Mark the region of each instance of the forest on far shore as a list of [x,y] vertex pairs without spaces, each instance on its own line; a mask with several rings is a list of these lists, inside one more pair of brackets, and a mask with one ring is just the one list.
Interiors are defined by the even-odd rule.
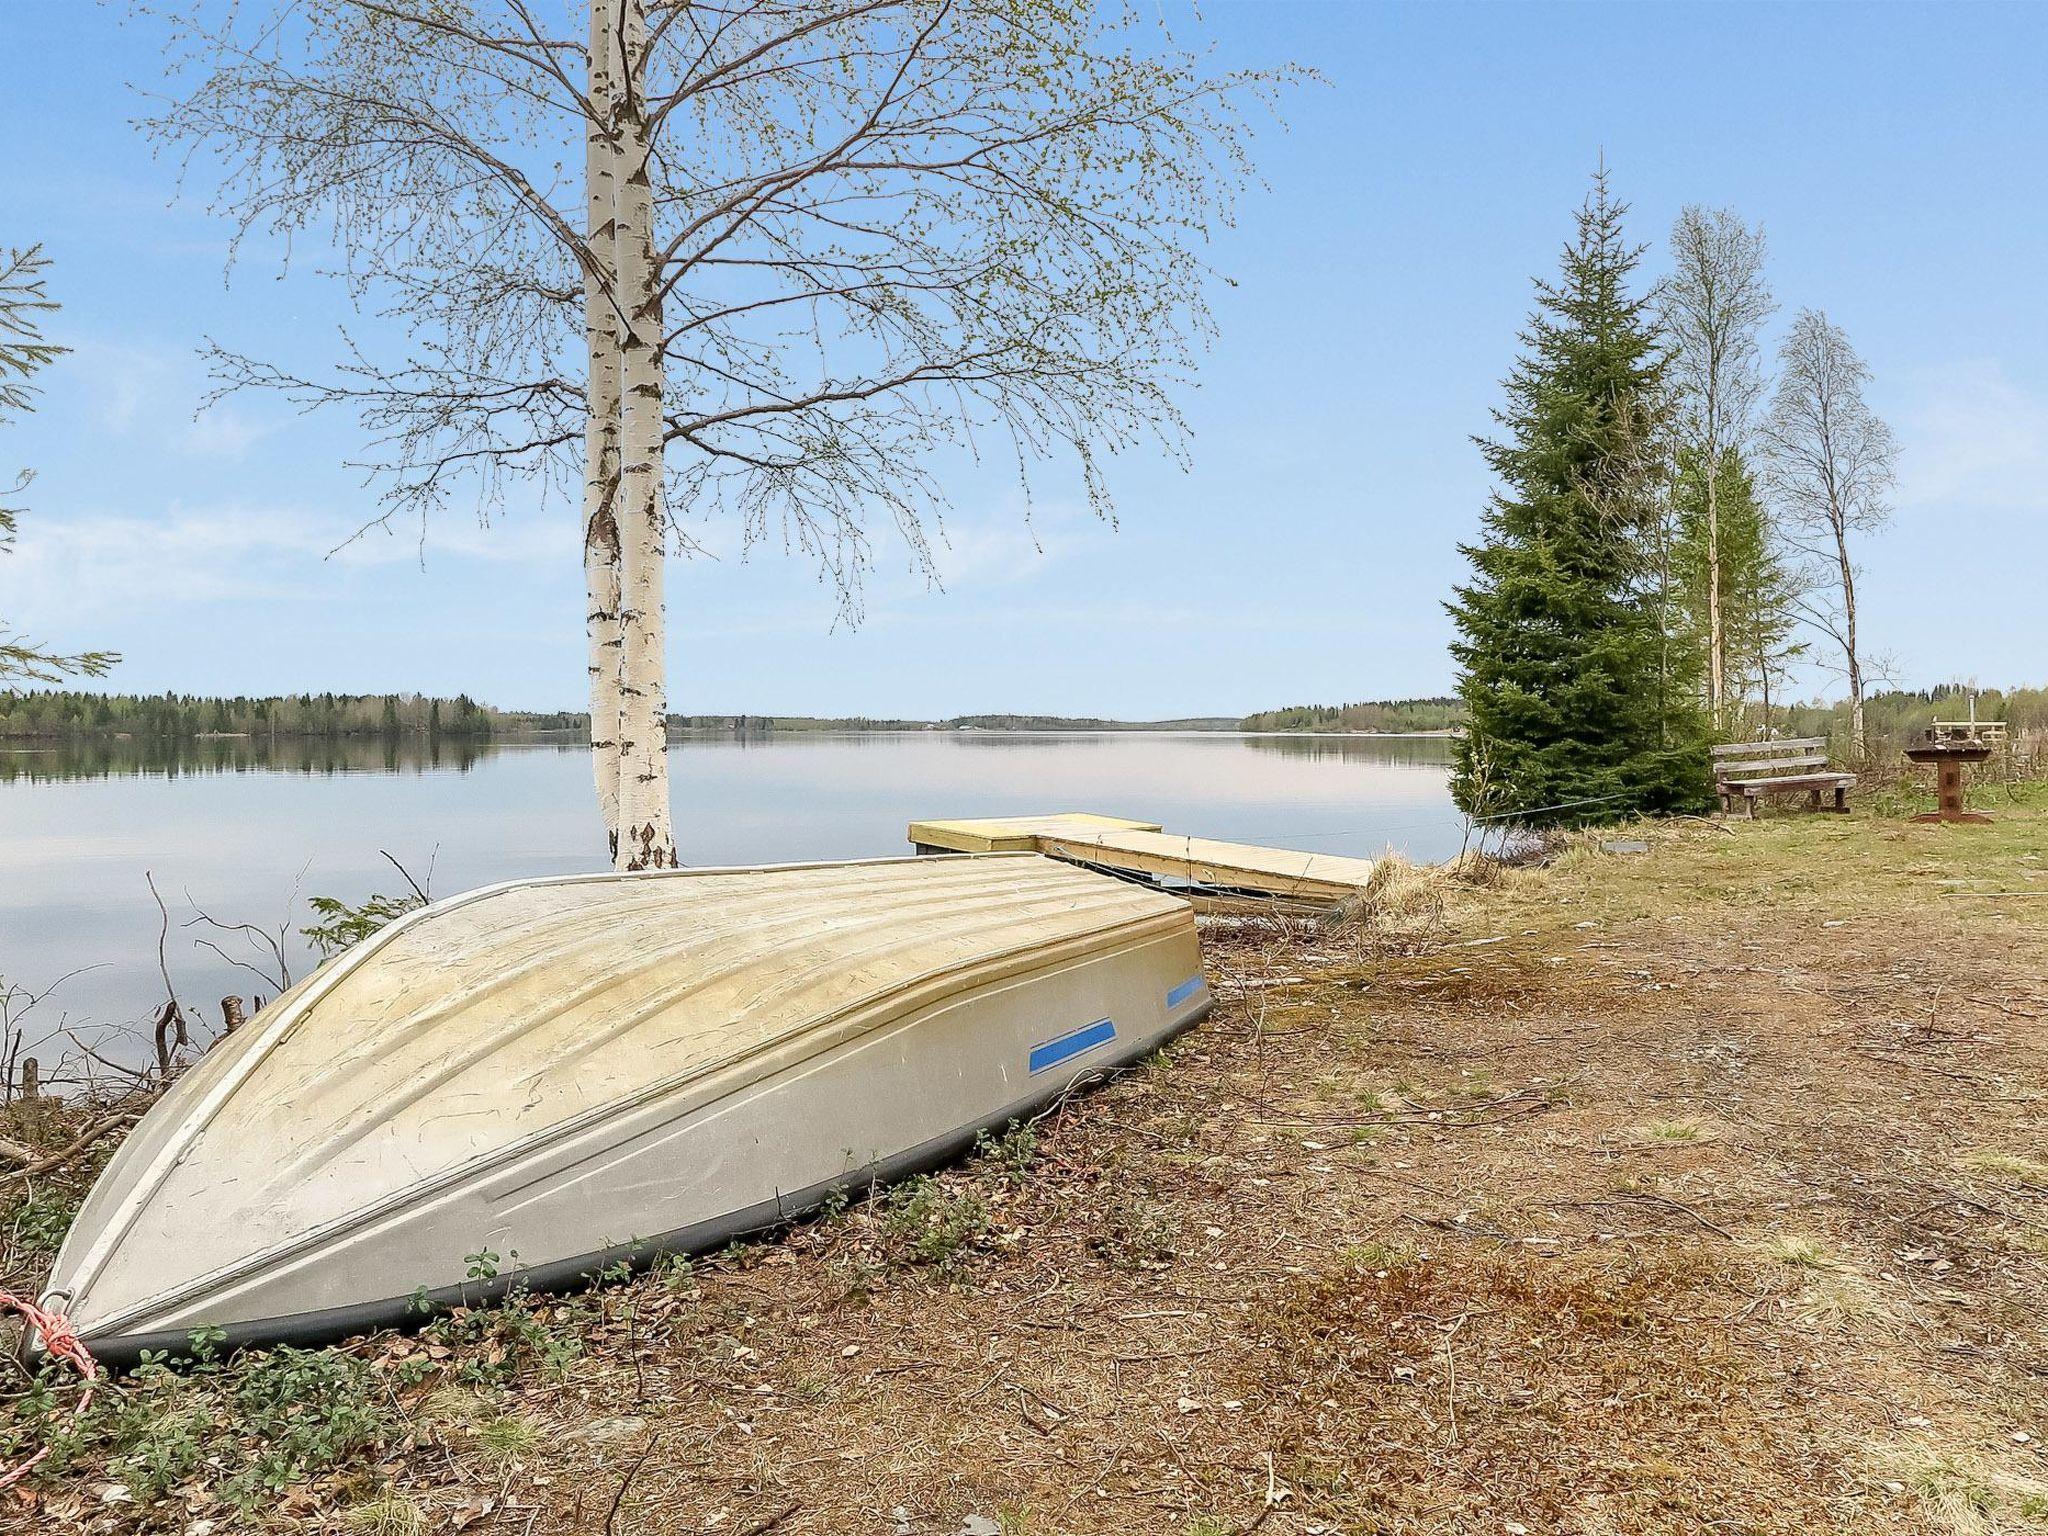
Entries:
[[[2048,734],[2048,687],[1980,688],[1958,681],[1926,689],[1895,689],[1873,692],[1865,700],[1866,730],[1873,745],[1895,749],[1925,731],[1937,719],[1949,721],[1969,719],[1974,698],[1977,719],[2005,722],[2012,736],[2023,738]],[[1463,728],[1466,714],[1460,700],[1440,697],[1327,705],[1302,705],[1254,713],[1243,718],[1239,728],[1245,732],[1390,733],[1447,732]],[[1769,734],[1775,737],[1828,737],[1848,741],[1849,702],[1816,700],[1775,708]]]
[[[588,730],[585,713],[502,710],[461,695],[449,698],[412,694],[309,694],[275,697],[113,694],[75,690],[0,690],[0,739],[71,740],[130,738],[158,741],[227,736],[328,739],[415,736],[481,739]],[[1277,708],[1241,717],[1196,717],[1140,722],[1011,714],[960,716],[941,721],[866,717],[793,717],[762,715],[670,715],[671,731],[741,734],[976,729],[1038,731],[1139,730],[1232,730],[1250,733],[1448,734],[1464,727],[1464,709],[1455,697],[1427,697]],[[1967,719],[1973,696],[1979,719],[2005,721],[2016,738],[2048,734],[2048,688],[1982,689],[1953,682],[1930,689],[1881,691],[1866,696],[1867,730],[1873,744],[1897,748],[1937,719]],[[1814,700],[1773,710],[1772,735],[1848,738],[1848,703]]]
[[0,690],[0,738],[61,740],[123,737],[158,740],[221,736],[316,738],[418,735],[478,738],[493,736],[504,717],[465,695],[445,698],[408,694],[306,694],[270,697],[213,697],[181,694],[139,695],[53,689]]
[[1300,705],[1259,712],[1243,717],[1238,728],[1246,732],[1346,732],[1404,734],[1449,732],[1463,727],[1466,712],[1461,701],[1453,697],[1424,698],[1370,701],[1331,705]]

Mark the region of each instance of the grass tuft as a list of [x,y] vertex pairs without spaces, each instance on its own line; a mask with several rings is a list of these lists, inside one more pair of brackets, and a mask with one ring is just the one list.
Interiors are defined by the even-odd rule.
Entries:
[[1842,1267],[1842,1262],[1828,1247],[1812,1236],[1804,1234],[1780,1234],[1766,1240],[1761,1246],[1766,1255],[1780,1262],[1797,1267],[1818,1270],[1835,1270]]
[[476,1443],[489,1459],[501,1463],[514,1461],[530,1452],[539,1439],[539,1427],[530,1419],[520,1414],[506,1414],[489,1418],[476,1425],[474,1432]]
[[2017,1154],[1991,1149],[1983,1149],[1966,1154],[1958,1160],[1959,1166],[1966,1170],[2033,1184],[2048,1184],[2048,1163]]
[[1642,1135],[1648,1140],[1670,1144],[1691,1144],[1711,1139],[1711,1133],[1705,1121],[1697,1116],[1684,1116],[1676,1118],[1653,1120],[1642,1127]]
[[1794,1309],[1801,1321],[1831,1327],[1838,1327],[1853,1322],[1890,1320],[1894,1314],[1886,1302],[1870,1285],[1851,1275],[1833,1275],[1810,1284],[1801,1292]]
[[1888,1458],[1896,1478],[1921,1507],[1933,1527],[1957,1536],[1982,1536],[2007,1527],[2007,1514],[2030,1523],[2048,1513],[2048,1482],[2006,1471],[1974,1457],[1918,1447],[1895,1452]]
[[356,1536],[418,1536],[426,1527],[425,1515],[414,1502],[398,1494],[386,1494],[371,1501],[354,1506],[343,1514],[344,1528]]

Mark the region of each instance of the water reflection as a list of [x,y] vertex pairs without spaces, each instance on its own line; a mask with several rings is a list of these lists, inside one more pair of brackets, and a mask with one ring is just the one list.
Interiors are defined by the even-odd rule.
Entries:
[[[124,741],[0,745],[0,977],[38,989],[74,971],[46,1011],[101,1023],[145,1019],[163,998],[156,951],[163,920],[147,881],[152,877],[171,912],[167,958],[182,999],[202,1016],[217,1016],[220,997],[257,991],[254,981],[196,942],[205,933],[184,926],[199,912],[285,934],[294,976],[312,960],[298,937],[310,895],[354,901],[402,887],[384,853],[431,877],[436,897],[499,880],[602,869],[605,858],[585,747],[571,731],[539,740],[419,739]],[[770,732],[722,730],[677,736],[669,753],[680,850],[689,865],[739,865],[908,854],[907,824],[914,819],[1093,811],[1162,823],[1171,831],[1332,853],[1374,856],[1391,846],[1421,861],[1454,856],[1464,829],[1447,791],[1450,742],[1444,738],[1244,736],[1231,732],[1022,733],[998,731]]]
[[280,772],[312,775],[449,771],[466,772],[501,744],[471,738],[393,736],[270,739],[238,736],[171,739],[118,737],[40,742],[10,741],[0,745],[0,783],[141,777],[168,778],[252,772]]
[[1454,738],[1446,736],[1359,736],[1324,734],[1263,734],[1238,737],[1253,750],[1318,760],[1337,760],[1391,766],[1407,766],[1439,770],[1450,764]]

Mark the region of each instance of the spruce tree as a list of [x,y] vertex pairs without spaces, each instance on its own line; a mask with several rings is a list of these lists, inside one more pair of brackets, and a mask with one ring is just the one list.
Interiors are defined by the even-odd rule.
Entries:
[[1469,719],[1456,754],[1453,789],[1459,804],[1473,815],[1512,814],[1538,825],[1700,809],[1709,802],[1705,724],[1688,669],[1696,652],[1670,643],[1659,618],[1657,541],[1670,417],[1663,377],[1667,359],[1648,300],[1628,289],[1642,249],[1627,243],[1603,167],[1596,175],[1555,282],[1536,280],[1537,306],[1521,336],[1522,353],[1504,384],[1507,405],[1494,413],[1502,435],[1479,444],[1499,484],[1484,515],[1481,542],[1463,547],[1474,573],[1448,606],[1460,634],[1453,647]]

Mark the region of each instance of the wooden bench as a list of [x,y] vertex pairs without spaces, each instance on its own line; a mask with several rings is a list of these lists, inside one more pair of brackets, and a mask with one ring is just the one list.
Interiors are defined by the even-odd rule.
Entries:
[[1807,791],[1811,809],[1821,810],[1823,790],[1832,790],[1834,812],[1846,812],[1846,794],[1856,781],[1855,774],[1829,769],[1825,738],[1803,738],[1721,745],[1711,748],[1721,808],[1727,814],[1737,796],[1743,798],[1748,816],[1754,819],[1758,797],[1767,793]]

